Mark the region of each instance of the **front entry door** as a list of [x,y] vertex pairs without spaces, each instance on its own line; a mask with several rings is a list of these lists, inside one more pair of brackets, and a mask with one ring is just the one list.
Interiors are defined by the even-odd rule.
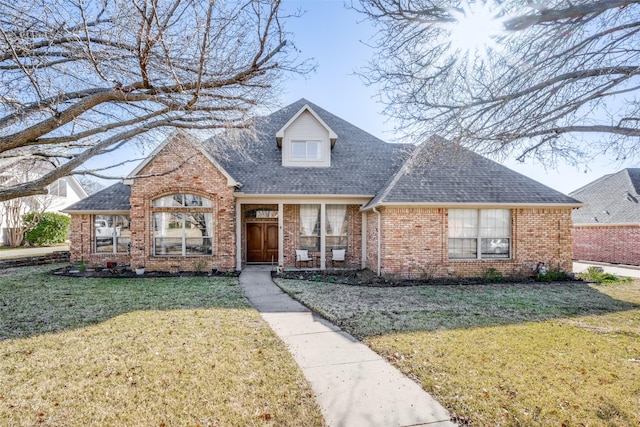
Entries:
[[277,223],[247,223],[247,262],[278,262],[278,227]]

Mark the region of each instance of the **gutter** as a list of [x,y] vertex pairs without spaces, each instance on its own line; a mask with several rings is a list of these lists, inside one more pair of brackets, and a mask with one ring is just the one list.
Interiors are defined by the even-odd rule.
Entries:
[[382,238],[381,221],[381,211],[380,213],[374,205],[373,210],[377,215],[378,240],[377,245],[377,276],[381,276],[381,242]]

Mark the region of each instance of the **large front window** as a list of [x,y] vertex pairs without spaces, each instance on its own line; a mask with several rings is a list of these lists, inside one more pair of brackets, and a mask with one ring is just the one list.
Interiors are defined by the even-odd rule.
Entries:
[[320,247],[320,205],[312,204],[302,204],[300,207],[300,249],[305,249],[315,251],[319,251]]
[[449,259],[506,259],[510,257],[511,247],[511,226],[510,209],[450,209],[448,213],[449,219],[448,223],[449,235]]
[[346,249],[347,247],[348,224],[347,219],[347,205],[326,205],[326,246],[327,250],[334,249]]
[[212,204],[210,200],[193,194],[175,194],[154,200],[153,204],[155,212],[153,214],[154,240],[154,255],[161,256],[185,256],[212,255],[213,223],[213,215],[211,211]]
[[94,240],[96,253],[128,253],[130,248],[130,218],[126,215],[96,215],[94,218]]

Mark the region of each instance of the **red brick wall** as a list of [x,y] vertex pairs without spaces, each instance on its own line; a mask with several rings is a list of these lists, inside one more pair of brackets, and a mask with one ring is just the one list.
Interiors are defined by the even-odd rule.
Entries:
[[579,260],[593,261],[624,264],[631,265],[640,265],[640,225],[612,226],[581,226],[577,225],[573,227],[574,241],[574,259]]
[[[439,208],[381,208],[382,218],[382,273],[414,278],[429,276],[441,277],[449,275],[465,277],[481,275],[487,268],[492,267],[506,275],[517,273],[528,273],[532,265],[540,261],[552,266],[559,266],[567,271],[571,271],[572,249],[571,220],[571,208],[532,208],[512,210],[512,258],[507,260],[448,260],[448,224],[447,209]],[[368,250],[367,267],[376,272],[377,260],[375,252],[377,245],[377,219],[375,213],[368,213]]]
[[[216,266],[220,270],[235,270],[235,202],[232,188],[227,187],[227,179],[199,150],[179,136],[166,145],[138,175],[148,177],[135,179],[135,183],[131,186],[131,265],[143,265],[150,270],[161,271],[192,271],[196,269],[208,270]],[[213,256],[170,257],[152,255],[153,245],[152,201],[156,198],[178,192],[196,194],[210,199],[213,203]]]
[[[92,217],[88,215],[72,215],[71,246],[72,260],[83,259],[93,264],[103,264],[107,261],[116,261],[120,264],[129,264],[133,267],[144,265],[147,269],[157,271],[191,271],[200,269],[207,270],[216,267],[221,270],[235,270],[235,203],[232,188],[227,187],[227,178],[198,150],[182,136],[178,135],[158,153],[153,159],[138,175],[131,187],[130,227],[131,231],[131,254],[113,255],[95,254],[92,245]],[[196,194],[210,199],[213,203],[213,256],[193,256],[181,257],[153,256],[153,241],[152,202],[155,198],[175,193],[187,193]]]
[[95,253],[93,234],[93,215],[85,214],[80,215],[72,213],[71,217],[70,242],[71,262],[84,261],[88,263],[90,267],[97,266],[105,267],[107,262],[116,262],[120,265],[128,265],[130,262],[130,255],[125,253],[120,254],[108,253]]
[[378,257],[378,213],[369,210],[366,214],[366,262],[365,267],[377,273]]

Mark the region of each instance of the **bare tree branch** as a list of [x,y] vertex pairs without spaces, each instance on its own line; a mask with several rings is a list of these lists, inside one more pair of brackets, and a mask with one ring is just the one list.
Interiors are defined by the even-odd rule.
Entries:
[[252,116],[277,99],[278,82],[288,73],[306,73],[313,69],[313,64],[298,60],[286,40],[279,0],[208,1],[176,0],[110,0],[102,2],[80,2],[72,0],[17,0],[0,8],[0,159],[45,161],[56,167],[40,177],[0,188],[0,201],[18,197],[45,193],[47,185],[65,175],[73,173],[88,159],[124,145],[157,138],[158,131],[167,134],[174,128],[209,129],[234,128],[251,128]]
[[[379,31],[372,45],[376,58],[360,73],[365,83],[376,87],[389,115],[395,118],[413,141],[420,142],[435,133],[481,152],[523,159],[534,154],[542,162],[562,157],[572,162],[585,161],[602,152],[617,158],[640,157],[637,149],[640,133],[640,1],[605,0],[545,1],[479,2],[424,0],[361,0],[351,5],[372,21]],[[456,38],[470,22],[468,18],[487,15],[484,28],[469,27],[471,44],[462,46]],[[491,31],[484,39],[480,36],[485,31]]]

